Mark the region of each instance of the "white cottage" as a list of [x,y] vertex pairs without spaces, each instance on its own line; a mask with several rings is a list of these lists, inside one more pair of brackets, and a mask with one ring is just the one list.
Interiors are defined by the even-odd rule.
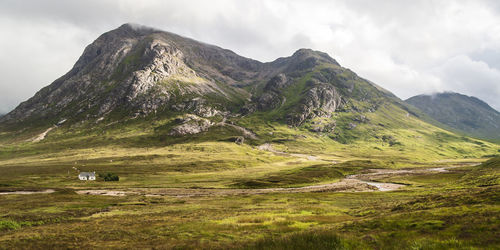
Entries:
[[96,180],[96,177],[95,172],[80,172],[78,177],[79,177],[80,180]]

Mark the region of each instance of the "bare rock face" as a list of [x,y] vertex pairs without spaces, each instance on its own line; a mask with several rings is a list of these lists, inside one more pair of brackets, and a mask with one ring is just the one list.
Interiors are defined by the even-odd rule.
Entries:
[[171,109],[179,112],[188,111],[189,111],[199,116],[206,118],[212,117],[218,115],[226,116],[228,112],[224,112],[217,109],[209,105],[209,103],[204,99],[200,97],[199,97],[188,100],[184,102],[180,102],[176,103],[171,106]]
[[342,99],[340,95],[334,86],[327,84],[318,82],[313,80],[308,84],[314,85],[314,87],[310,88],[304,98],[298,106],[292,111],[295,111],[287,116],[287,123],[293,126],[298,126],[302,124],[306,119],[310,119],[316,117],[330,117],[333,112],[341,105]]
[[[218,88],[216,84],[207,79],[202,78],[192,69],[185,64],[184,54],[180,50],[163,40],[158,39],[154,39],[146,44],[144,49],[137,48],[135,53],[142,52],[138,60],[147,63],[138,70],[131,72],[129,76],[124,79],[124,86],[128,86],[125,90],[124,94],[125,104],[136,112],[144,115],[165,108],[172,99],[188,95],[204,95],[208,93],[213,93],[217,95],[225,95],[224,91]],[[106,102],[99,111],[100,116],[122,104],[113,96],[109,96]],[[197,110],[195,112],[205,114],[202,116],[213,116],[214,111],[196,105]]]
[[143,52],[143,57],[147,58],[149,62],[142,69],[132,72],[131,76],[126,80],[126,84],[130,86],[126,97],[129,102],[133,101],[138,95],[146,93],[149,90],[159,82],[169,78],[193,78],[197,77],[195,72],[187,67],[182,61],[183,57],[182,52],[159,40],[153,40]]
[[277,108],[281,106],[286,102],[286,98],[282,95],[281,96],[281,92],[289,83],[287,77],[283,74],[279,74],[269,80],[264,89],[264,93],[256,100],[258,110],[268,110]]
[[210,127],[214,125],[212,122],[206,119],[196,116],[197,115],[188,114],[183,118],[176,122],[178,122],[182,123],[179,125],[174,127],[168,134],[174,136],[179,136],[196,134],[207,131]]
[[[277,115],[285,115],[281,118],[289,125],[295,127],[303,125],[305,121],[318,117],[329,117],[340,108],[344,106],[345,100],[353,93],[355,81],[365,81],[352,74],[343,74],[350,71],[343,68],[333,59],[326,54],[319,52],[306,49],[300,49],[289,58],[281,58],[271,63],[275,69],[279,69],[282,72],[275,75],[268,80],[263,88],[262,93],[252,97],[252,102],[245,105],[242,110],[243,114],[247,114],[258,111],[265,112],[267,111],[278,110]],[[317,69],[322,65],[330,65],[330,67],[325,67],[318,71]],[[333,130],[334,124],[328,126],[327,130]]]

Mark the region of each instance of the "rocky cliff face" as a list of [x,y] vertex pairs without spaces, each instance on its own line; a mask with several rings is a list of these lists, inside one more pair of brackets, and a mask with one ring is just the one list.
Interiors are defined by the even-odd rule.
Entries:
[[309,49],[300,49],[291,56],[278,59],[267,64],[240,56],[231,51],[159,30],[126,24],[102,35],[85,49],[82,55],[69,72],[38,92],[33,97],[19,105],[16,109],[0,119],[0,124],[54,124],[63,119],[67,119],[66,126],[77,123],[98,122],[104,119],[126,119],[150,115],[184,114],[189,116],[170,133],[173,135],[199,133],[207,130],[214,122],[206,119],[217,116],[223,119],[261,112],[273,114],[273,119],[287,124],[292,127],[301,126],[311,119],[318,118],[327,119],[318,131],[331,131],[335,126],[335,120],[329,120],[336,111],[345,112],[376,109],[381,100],[389,100],[389,94],[341,66],[327,54]]
[[336,88],[329,84],[320,82],[313,80],[311,80],[306,83],[312,86],[306,93],[305,96],[287,117],[287,123],[296,126],[298,126],[308,119],[316,117],[330,117],[332,113],[336,111],[336,109],[342,105],[342,99]]
[[439,122],[469,135],[482,138],[500,140],[500,113],[484,102],[476,98],[456,93],[442,93],[431,95],[421,95],[412,97],[406,100],[406,102],[418,108],[426,114]]

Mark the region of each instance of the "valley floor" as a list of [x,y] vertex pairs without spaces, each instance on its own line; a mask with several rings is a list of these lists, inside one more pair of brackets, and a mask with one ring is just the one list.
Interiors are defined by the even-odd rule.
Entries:
[[[435,168],[413,169],[409,170],[405,169],[400,170],[382,169],[367,169],[368,172],[363,174],[349,175],[345,178],[335,182],[323,184],[311,185],[300,187],[276,188],[254,188],[250,189],[236,188],[221,188],[217,189],[213,188],[196,189],[190,188],[151,188],[145,189],[131,188],[126,190],[108,189],[99,189],[77,190],[77,194],[95,195],[116,196],[136,195],[153,196],[187,197],[200,196],[217,196],[240,195],[250,195],[276,193],[297,193],[320,192],[354,192],[393,191],[407,186],[403,184],[380,182],[375,180],[385,177],[385,178],[411,174],[431,174],[437,172],[449,172],[448,168],[443,167],[441,168]],[[46,191],[38,191],[41,193],[46,193]],[[375,181],[369,181],[374,179]]]
[[[337,154],[272,152],[220,143],[215,147],[199,144],[157,149],[136,149],[135,154],[127,156],[118,148],[108,152],[101,150],[67,151],[63,154],[23,155],[5,157],[0,163],[0,248],[152,248],[169,249],[173,248],[298,249],[468,249],[500,248],[500,160],[475,159],[420,162],[382,160],[387,157],[364,158]],[[78,181],[76,169],[101,173],[112,172],[120,176],[119,182],[91,181]]]

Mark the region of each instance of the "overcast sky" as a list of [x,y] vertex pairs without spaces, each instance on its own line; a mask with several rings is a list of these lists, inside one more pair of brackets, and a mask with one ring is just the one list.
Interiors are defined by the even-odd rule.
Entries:
[[68,71],[82,53],[84,48],[102,33],[128,22],[141,24],[176,33],[232,50],[241,55],[263,61],[270,61],[279,57],[288,56],[300,48],[310,48],[328,53],[342,65],[351,69],[363,77],[384,87],[403,99],[419,94],[446,91],[452,91],[478,97],[500,111],[500,1],[439,0],[434,1],[396,0],[392,1],[356,0],[337,1],[333,0],[250,0],[171,1],[163,0],[124,0],[120,1],[98,0],[73,1],[69,0],[1,0],[0,5],[0,113],[9,111],[40,89]]

